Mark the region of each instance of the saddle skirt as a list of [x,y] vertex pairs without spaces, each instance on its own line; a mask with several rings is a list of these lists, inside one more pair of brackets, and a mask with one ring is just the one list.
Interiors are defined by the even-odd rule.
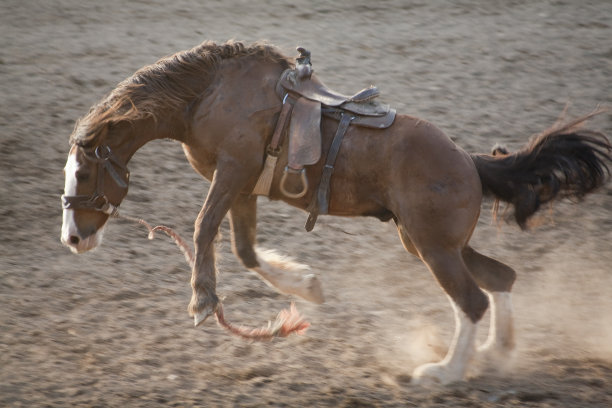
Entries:
[[299,98],[294,104],[290,121],[289,126],[288,162],[288,166],[295,170],[299,169],[307,165],[311,165],[317,163],[321,157],[322,144],[321,141],[321,103],[317,101],[305,98]]

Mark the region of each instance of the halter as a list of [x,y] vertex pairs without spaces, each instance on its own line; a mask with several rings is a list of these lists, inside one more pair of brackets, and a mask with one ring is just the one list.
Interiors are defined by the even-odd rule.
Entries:
[[[121,162],[112,152],[109,146],[101,145],[95,148],[93,155],[88,154],[82,146],[77,146],[83,150],[87,160],[97,163],[98,168],[96,189],[93,195],[88,196],[84,195],[69,196],[63,195],[61,197],[63,209],[76,209],[98,211],[111,216],[118,216],[118,207],[110,203],[104,192],[104,187],[105,169],[119,188],[127,190],[129,179],[129,171],[126,165]],[[115,166],[122,170],[121,175],[116,171]]]

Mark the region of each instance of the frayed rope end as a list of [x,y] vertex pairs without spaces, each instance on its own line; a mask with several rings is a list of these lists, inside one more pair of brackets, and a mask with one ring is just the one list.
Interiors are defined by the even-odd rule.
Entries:
[[265,341],[270,341],[277,337],[287,337],[294,333],[300,335],[304,334],[310,325],[301,315],[297,310],[294,303],[292,303],[290,309],[281,310],[273,323],[269,323],[267,327],[263,328],[251,329],[243,327],[237,327],[226,321],[224,316],[222,304],[219,304],[216,313],[217,321],[219,325],[233,334],[248,340]]

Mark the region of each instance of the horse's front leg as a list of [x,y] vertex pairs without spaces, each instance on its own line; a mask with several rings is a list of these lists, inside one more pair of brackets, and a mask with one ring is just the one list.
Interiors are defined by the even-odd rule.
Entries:
[[190,314],[194,319],[194,324],[197,326],[203,323],[208,317],[216,312],[219,301],[216,292],[216,277],[215,254],[214,241],[221,223],[237,196],[250,177],[234,168],[224,168],[220,166],[215,173],[205,202],[196,220],[194,236],[195,252],[195,262],[193,267],[191,280],[192,296],[188,309]]
[[230,210],[230,218],[232,237],[232,250],[247,268],[255,272],[268,284],[280,292],[286,294],[292,294],[315,303],[323,303],[324,299],[321,283],[315,275],[309,272],[309,268],[304,265],[298,264],[269,251],[259,251],[255,250],[256,238],[256,196],[251,195],[239,194]]

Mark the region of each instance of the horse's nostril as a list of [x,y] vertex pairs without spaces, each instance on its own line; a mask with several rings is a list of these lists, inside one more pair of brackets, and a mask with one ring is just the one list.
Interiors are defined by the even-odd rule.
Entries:
[[76,245],[79,244],[80,240],[79,236],[71,235],[69,239],[69,240],[72,245]]

